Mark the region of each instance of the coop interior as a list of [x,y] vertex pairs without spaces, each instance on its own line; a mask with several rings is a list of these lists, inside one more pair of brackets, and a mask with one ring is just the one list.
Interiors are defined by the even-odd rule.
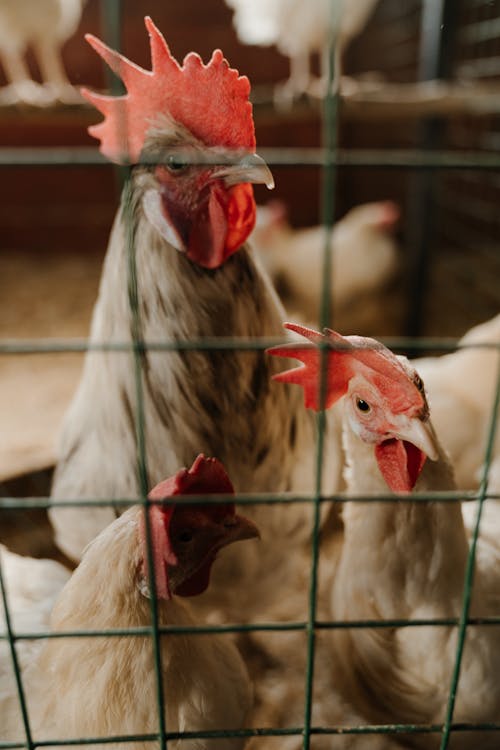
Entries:
[[[500,0],[294,0],[188,0],[157,3],[139,0],[0,0],[0,299],[0,543],[14,555],[53,559],[72,572],[79,560],[55,533],[47,511],[55,499],[75,504],[74,526],[97,508],[74,501],[97,500],[95,453],[109,450],[110,472],[129,476],[141,503],[153,485],[178,469],[147,473],[163,450],[184,457],[176,468],[189,467],[199,452],[219,458],[246,451],[240,422],[254,425],[250,443],[258,444],[260,401],[274,388],[298,395],[300,374],[287,385],[273,381],[263,364],[251,380],[223,363],[230,356],[270,358],[264,350],[283,344],[285,332],[260,321],[261,294],[247,286],[262,275],[272,284],[285,310],[280,321],[374,339],[414,360],[426,387],[430,417],[456,479],[422,485],[382,485],[395,494],[383,506],[401,514],[363,541],[388,561],[370,595],[357,582],[374,563],[363,551],[348,572],[356,513],[370,514],[376,504],[365,496],[382,492],[364,468],[343,472],[341,460],[333,459],[328,406],[329,366],[318,353],[316,393],[287,406],[286,427],[279,425],[281,411],[265,413],[261,421],[270,436],[243,480],[232,475],[238,514],[257,512],[262,547],[250,540],[249,568],[260,580],[261,607],[247,607],[250,585],[233,560],[234,601],[228,610],[192,600],[206,639],[235,640],[253,686],[254,700],[245,717],[192,725],[152,706],[151,717],[82,733],[117,746],[282,749],[498,748],[500,744],[500,606],[486,590],[500,590],[500,440],[497,429],[500,383]],[[216,286],[226,266],[190,269],[177,292],[172,275],[170,315],[179,328],[155,329],[151,358],[143,338],[145,316],[158,304],[139,250],[140,231],[127,232],[139,211],[133,197],[124,199],[124,247],[131,257],[116,282],[116,298],[131,307],[124,325],[114,322],[113,304],[89,333],[115,213],[139,166],[116,163],[88,130],[103,117],[79,89],[124,96],[123,84],[83,38],[90,33],[149,72],[152,58],[144,17],[151,16],[179,65],[192,50],[207,64],[215,48],[250,82],[257,153],[271,170],[275,189],[255,183],[256,223],[247,240],[258,260],[258,272],[243,271],[231,291],[235,298],[248,294],[248,334],[240,334],[228,300],[204,303],[204,274]],[[27,609],[9,619],[0,602],[0,750],[79,743],[59,725],[30,724],[29,663],[44,646],[32,633],[50,631],[51,568],[17,573],[24,578],[9,583],[10,564],[0,556],[1,600],[15,610],[18,586]],[[88,387],[98,358],[127,358],[133,404],[127,403],[126,428],[99,423],[106,436],[93,445],[92,425],[104,400],[112,403],[123,384],[112,373]],[[431,542],[403,533],[413,487],[424,494],[415,508],[463,509],[466,540],[461,558],[442,530],[449,522],[436,511]],[[150,445],[151,408],[146,399],[162,350],[167,369],[178,351],[183,373],[165,381],[157,401],[170,420],[165,445]],[[89,431],[87,457],[57,494],[54,467],[69,463],[80,427]],[[212,443],[203,413],[194,429],[176,405],[176,388],[196,408],[221,421],[220,434]],[[115,519],[128,506],[119,481],[99,499]],[[306,414],[312,424],[302,482],[295,446]],[[49,582],[44,602],[26,586],[40,575]],[[176,685],[166,680],[157,700],[175,703]],[[239,387],[247,391],[248,421],[233,397]],[[261,468],[276,453],[273,480],[266,486]],[[81,381],[87,348],[86,389],[80,388],[79,408],[69,411]],[[122,458],[118,437],[135,445],[127,466]],[[161,640],[177,636],[158,632],[158,618],[152,626],[155,657]],[[284,515],[266,536],[266,511],[274,519],[280,507]],[[310,362],[296,345],[289,366]],[[392,605],[382,592],[390,585],[402,587]],[[200,88],[199,120],[212,104]],[[415,604],[412,574],[427,593]],[[218,586],[227,568],[216,562],[213,576]],[[20,711],[17,733],[2,729]],[[289,453],[276,449],[289,427]],[[194,356],[209,357],[209,365],[189,365]],[[236,378],[231,384],[220,380],[218,367]],[[329,483],[329,463],[338,466],[336,482]],[[279,564],[265,545],[283,549]],[[215,393],[195,389],[210,379]],[[70,631],[87,629],[69,616]],[[405,564],[389,549],[393,537]],[[153,595],[153,622],[162,608]],[[226,209],[210,203],[211,218]],[[290,519],[298,508],[299,535]],[[318,348],[333,346],[327,333]],[[203,484],[185,492],[204,495]],[[235,267],[240,250],[226,262]],[[106,627],[122,627],[111,616]],[[127,81],[115,57],[114,68]]]

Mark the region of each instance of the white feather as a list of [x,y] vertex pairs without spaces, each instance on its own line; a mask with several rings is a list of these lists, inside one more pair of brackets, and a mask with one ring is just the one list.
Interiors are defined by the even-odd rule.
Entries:
[[[23,659],[23,678],[33,736],[39,740],[154,733],[158,732],[157,688],[152,637],[148,636],[100,637],[93,638],[59,638],[40,643],[30,659]],[[161,636],[160,660],[165,702],[165,718],[168,731],[240,729],[251,706],[251,690],[245,667],[230,638],[220,635]],[[51,616],[51,631],[128,629],[149,626],[151,622],[150,602],[139,592],[137,572],[141,557],[138,523],[142,509],[134,506],[101,533],[88,548],[81,563],[60,594]],[[17,704],[15,684],[11,683],[8,691],[2,678],[0,698],[0,721],[2,740],[22,740],[24,735]],[[189,605],[174,596],[171,600],[159,602],[159,625],[190,626],[195,624]],[[169,741],[169,747],[207,750],[216,746],[225,750],[240,750],[243,739]],[[8,577],[31,565],[8,554],[6,572],[10,590],[15,591],[19,582]],[[40,569],[54,574],[55,563],[42,562]],[[133,750],[145,750],[151,745],[146,742],[133,742]],[[119,744],[96,744],[97,748],[120,748]]]

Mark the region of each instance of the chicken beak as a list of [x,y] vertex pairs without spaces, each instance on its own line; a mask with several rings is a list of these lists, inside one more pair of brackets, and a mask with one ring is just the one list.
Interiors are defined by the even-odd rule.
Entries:
[[226,186],[229,187],[242,183],[265,184],[268,189],[274,189],[274,179],[270,170],[262,158],[255,154],[245,154],[239,161],[216,168],[212,174],[212,179],[223,179]]
[[410,493],[415,487],[427,458],[436,461],[439,456],[439,452],[434,431],[429,422],[425,422],[418,418],[399,415],[392,423],[390,432],[386,433],[385,438],[375,445],[375,455],[379,469],[388,487],[394,492]]
[[404,416],[400,416],[398,422],[395,426],[394,437],[412,444],[424,453],[430,460],[435,461],[439,459],[439,452],[434,431],[429,421],[423,421],[418,418],[411,418]]
[[225,522],[224,527],[225,531],[223,544],[226,545],[238,541],[254,538],[260,538],[260,533],[256,525],[246,517],[235,514],[230,520]]

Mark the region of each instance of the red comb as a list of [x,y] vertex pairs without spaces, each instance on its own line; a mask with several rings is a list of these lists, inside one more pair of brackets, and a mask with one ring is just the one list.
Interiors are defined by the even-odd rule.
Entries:
[[180,470],[173,476],[161,482],[152,489],[148,495],[149,499],[159,500],[178,495],[199,494],[234,494],[234,488],[222,464],[215,458],[207,458],[200,453],[193,463],[192,467],[188,470],[184,468]]
[[[284,327],[301,335],[310,340],[311,344],[292,343],[268,349],[268,353],[272,355],[297,359],[303,362],[302,366],[274,375],[273,380],[301,385],[304,389],[305,406],[317,411],[321,408],[328,408],[346,393],[351,372],[345,369],[345,363],[338,357],[339,351],[322,351],[320,345],[329,343],[327,337],[320,333],[300,325],[285,323]],[[320,402],[320,375],[322,368],[325,373],[327,386],[323,405]],[[330,333],[336,337],[336,342],[345,347],[349,343],[339,334]],[[332,377],[334,369],[336,377]]]
[[255,140],[252,107],[249,101],[250,85],[247,76],[239,76],[238,71],[230,68],[221,51],[215,50],[207,66],[195,52],[188,53],[181,67],[172,55],[164,38],[150,18],[146,16],[145,24],[150,36],[152,71],[145,70],[110,48],[94,36],[86,35],[86,40],[122,80],[127,89],[127,94],[119,97],[105,96],[82,88],[81,94],[105,116],[104,121],[89,128],[89,133],[100,140],[102,153],[116,163],[138,162],[148,129],[164,115],[183,125],[206,145],[255,151]]
[[[303,386],[306,407],[316,410],[329,408],[346,393],[351,377],[357,372],[363,371],[367,376],[393,404],[395,409],[421,408],[425,402],[402,365],[393,353],[379,342],[373,339],[356,336],[345,337],[327,328],[324,334],[296,324],[285,323],[284,327],[309,339],[311,345],[294,343],[268,349],[268,353],[278,356],[299,359],[304,365],[275,375],[272,378],[278,381],[297,384]],[[325,373],[326,387],[324,403],[320,403],[320,388],[322,367]],[[322,352],[321,345],[328,350]]]

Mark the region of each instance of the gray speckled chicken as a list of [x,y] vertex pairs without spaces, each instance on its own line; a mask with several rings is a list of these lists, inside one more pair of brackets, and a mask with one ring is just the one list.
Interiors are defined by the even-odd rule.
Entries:
[[[245,242],[255,222],[255,205],[251,182],[272,183],[271,173],[256,153],[248,80],[230,68],[218,50],[206,66],[194,52],[187,56],[182,67],[172,58],[163,38],[148,18],[154,74],[139,68],[91,37],[90,42],[125,82],[129,97],[115,99],[87,92],[87,97],[107,116],[104,122],[92,128],[108,157],[120,162],[126,153],[134,164],[142,156],[162,163],[136,167],[116,218],[105,263],[91,330],[91,343],[130,341],[133,322],[128,301],[128,237],[134,243],[138,289],[139,333],[146,342],[194,342],[208,338],[210,349],[170,351],[150,349],[141,356],[141,375],[144,394],[145,443],[151,483],[180,466],[189,464],[200,450],[223,460],[238,492],[313,492],[315,476],[315,422],[301,407],[300,395],[269,382],[278,365],[263,352],[217,347],[219,338],[258,343],[259,337],[282,337],[283,310],[268,278]],[[55,502],[66,499],[137,497],[136,384],[132,352],[88,352],[81,382],[65,421],[52,493]],[[308,542],[313,515],[308,504],[248,507],[248,512],[261,528],[262,542],[227,556],[226,576],[253,583],[248,592],[248,610],[265,605],[254,590],[260,583],[273,598],[276,591],[265,581],[287,561],[283,551],[292,541]],[[59,546],[76,561],[87,543],[115,517],[115,508],[52,508],[51,515]],[[337,485],[340,472],[340,451],[331,445],[332,463],[324,484],[328,492]],[[241,599],[234,618],[250,617]],[[224,594],[227,586],[218,587],[216,575],[212,592]]]

